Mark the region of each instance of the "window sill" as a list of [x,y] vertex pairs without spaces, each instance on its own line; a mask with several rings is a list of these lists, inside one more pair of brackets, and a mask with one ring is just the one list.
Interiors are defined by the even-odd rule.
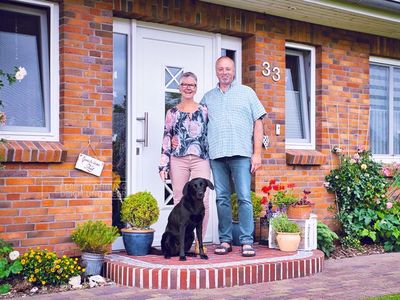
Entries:
[[55,163],[59,163],[66,160],[67,151],[64,148],[61,143],[57,142],[29,141],[7,141],[4,143],[0,143],[0,162],[22,162],[27,163],[34,162]]
[[289,165],[322,165],[326,163],[326,155],[325,155],[318,151],[314,150],[299,150],[287,149],[286,152],[286,163]]

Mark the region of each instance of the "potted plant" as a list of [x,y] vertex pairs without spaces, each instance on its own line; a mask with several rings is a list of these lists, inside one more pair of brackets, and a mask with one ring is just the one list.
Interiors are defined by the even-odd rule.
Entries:
[[281,212],[286,212],[287,208],[294,203],[298,201],[293,192],[294,183],[289,183],[286,185],[279,183],[274,179],[271,179],[268,186],[262,186],[262,192],[268,196],[263,197],[263,202],[267,203],[267,202],[271,201],[274,206]]
[[[240,246],[239,236],[240,236],[239,222],[238,211],[238,205],[237,194],[235,193],[231,195],[231,197],[232,217],[233,225],[232,236],[233,240],[232,241],[233,245],[238,246]],[[251,192],[251,198],[253,205],[253,217],[254,223],[260,216],[260,214],[262,210],[262,206],[261,203],[262,197],[257,195],[255,192]]]
[[277,234],[276,238],[280,251],[290,252],[295,251],[298,249],[301,239],[300,234],[300,229],[299,225],[289,220],[286,214],[280,213],[271,219],[271,225],[273,229]]
[[137,193],[129,195],[123,201],[121,208],[121,220],[129,224],[132,228],[125,228],[121,230],[123,238],[124,245],[128,255],[132,255],[139,256],[146,255],[149,253],[154,237],[154,230],[149,227],[159,219],[159,211],[158,202],[150,192],[137,192]]
[[308,219],[310,216],[311,211],[314,204],[308,200],[308,196],[311,192],[312,191],[306,189],[304,190],[303,191],[303,197],[299,200],[291,204],[287,207],[287,214],[289,219]]
[[71,236],[72,240],[79,248],[82,252],[81,258],[86,270],[85,275],[99,275],[104,261],[104,256],[110,250],[110,246],[119,235],[117,227],[107,225],[102,221],[94,221],[90,220],[78,225],[73,232]]

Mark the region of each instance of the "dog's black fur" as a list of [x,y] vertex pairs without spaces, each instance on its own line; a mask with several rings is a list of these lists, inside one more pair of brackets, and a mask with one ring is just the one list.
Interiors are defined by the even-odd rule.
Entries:
[[186,255],[191,256],[196,256],[196,253],[189,253],[189,249],[190,249],[194,240],[194,229],[196,229],[196,233],[199,245],[199,253],[201,259],[208,259],[208,257],[203,250],[202,225],[205,213],[205,209],[203,201],[207,187],[213,190],[214,188],[213,184],[208,179],[200,178],[195,178],[186,183],[183,190],[183,196],[180,202],[174,207],[169,216],[167,225],[161,241],[161,251],[165,258],[168,258],[179,255],[181,261],[186,261]]

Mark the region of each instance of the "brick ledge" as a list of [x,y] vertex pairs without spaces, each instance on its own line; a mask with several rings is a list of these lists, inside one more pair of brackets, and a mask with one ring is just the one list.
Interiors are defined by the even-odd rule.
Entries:
[[326,160],[326,155],[325,155],[318,151],[314,150],[286,150],[286,163],[289,165],[321,165],[325,164]]
[[55,163],[59,163],[65,160],[67,152],[64,148],[60,142],[27,141],[7,141],[4,143],[0,143],[0,162],[22,162],[27,163],[34,162]]

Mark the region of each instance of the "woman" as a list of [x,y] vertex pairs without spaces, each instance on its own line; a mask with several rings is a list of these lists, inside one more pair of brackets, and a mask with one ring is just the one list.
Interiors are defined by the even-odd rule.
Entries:
[[[159,170],[160,177],[164,182],[170,175],[174,196],[174,205],[181,201],[183,188],[186,182],[191,178],[202,177],[210,180],[210,169],[208,157],[208,146],[206,136],[208,115],[206,106],[197,103],[193,100],[197,90],[197,76],[191,72],[186,72],[181,75],[179,89],[181,93],[181,100],[179,104],[167,111],[164,130],[161,159]],[[208,190],[204,198],[205,214],[202,230],[204,238],[206,232],[209,215]]]

